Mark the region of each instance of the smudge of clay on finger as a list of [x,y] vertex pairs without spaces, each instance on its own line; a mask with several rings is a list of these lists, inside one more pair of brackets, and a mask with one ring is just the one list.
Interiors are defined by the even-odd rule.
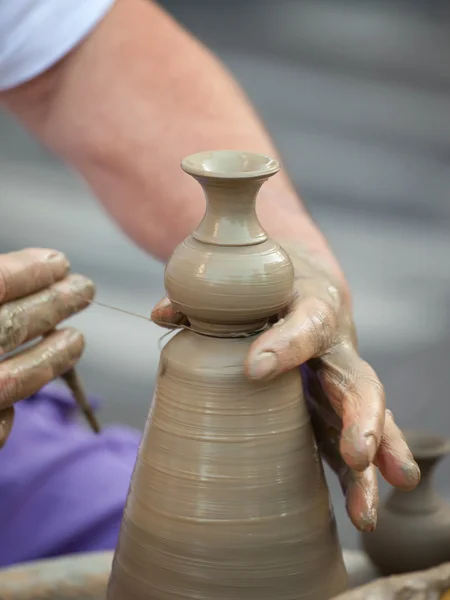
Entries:
[[346,462],[351,468],[361,471],[375,461],[384,427],[385,415],[385,397],[384,388],[372,368],[358,356],[355,350],[341,345],[339,349],[322,360],[326,364],[319,374],[322,385],[337,413],[342,413],[343,431],[341,441],[341,452]]
[[45,337],[44,340],[25,350],[21,353],[7,359],[0,363],[0,408],[6,407],[35,393],[48,383],[73,367],[81,356],[84,349],[84,339],[81,333],[71,328],[66,328],[55,332]]
[[340,448],[342,456],[346,463],[352,468],[358,471],[364,471],[376,458],[378,448],[378,444],[376,438],[373,434],[366,434],[362,432],[359,424],[353,424],[342,431],[340,443]]
[[0,255],[0,304],[35,293],[64,278],[70,269],[70,264],[64,254],[50,249],[34,248]]
[[21,299],[9,302],[0,307],[0,356],[17,348],[23,344],[47,333],[55,328],[59,323],[87,307],[93,299],[95,292],[95,287],[92,281],[80,275],[71,275],[62,281],[52,285],[41,291]]
[[375,467],[371,464],[363,473],[348,469],[343,482],[343,486],[346,496],[346,504],[347,512],[354,526],[360,531],[365,532],[369,532],[375,529],[377,520],[378,498],[378,487]]
[[386,409],[385,426],[376,463],[384,478],[393,486],[405,491],[409,491],[415,488],[419,484],[421,476],[419,467],[415,460],[403,434],[396,424],[392,412]]

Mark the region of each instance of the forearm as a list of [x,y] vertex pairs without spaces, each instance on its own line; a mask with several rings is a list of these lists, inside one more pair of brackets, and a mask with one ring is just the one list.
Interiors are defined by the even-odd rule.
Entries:
[[[164,261],[175,247],[198,223],[205,208],[200,188],[179,169],[179,161],[187,154],[206,149],[240,149],[277,155],[270,138],[238,86],[215,58],[156,5],[143,0],[118,0],[117,4],[90,36],[53,69],[36,80],[4,95],[3,100],[36,135],[80,172],[121,227],[140,245]],[[286,175],[279,174],[262,187],[258,208],[261,221],[272,237],[296,239],[325,257],[339,275],[340,270],[324,239],[307,214]]]

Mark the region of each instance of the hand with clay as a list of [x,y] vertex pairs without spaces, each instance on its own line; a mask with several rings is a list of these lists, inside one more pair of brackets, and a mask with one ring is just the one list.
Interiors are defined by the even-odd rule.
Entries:
[[[71,369],[81,357],[84,347],[83,335],[72,328],[54,329],[64,320],[86,307],[94,296],[94,284],[83,276],[69,274],[70,265],[64,255],[54,250],[42,249],[27,249],[0,255],[0,355],[2,359],[0,363],[0,447],[4,445],[13,424],[15,402],[22,400],[39,391],[43,386]],[[21,345],[36,342],[22,350]]]
[[[372,531],[376,524],[378,499],[376,467],[391,485],[404,490],[412,490],[420,481],[420,471],[390,411],[385,409],[384,389],[372,368],[358,354],[356,335],[348,292],[340,290],[340,284],[321,260],[300,244],[290,241],[281,243],[290,256],[294,266],[295,279],[293,299],[285,314],[281,315],[271,329],[259,337],[252,345],[246,363],[246,374],[253,380],[267,380],[296,367],[301,366],[304,386],[317,443],[324,457],[339,477],[347,502],[347,510],[352,523],[361,531]],[[152,313],[152,319],[159,324],[183,324],[186,318],[173,310],[167,298],[157,305]]]
[[[166,261],[177,245],[197,226],[205,210],[197,185],[178,169],[181,158],[195,152],[218,149],[239,149],[279,156],[258,115],[235,80],[214,55],[155,3],[144,0],[95,0],[83,4],[86,26],[81,32],[72,28],[82,20],[73,18],[69,11],[46,7],[47,19],[41,19],[41,2],[29,3],[29,9],[39,13],[39,18],[11,19],[11,27],[19,28],[20,39],[31,41],[9,51],[11,69],[22,61],[27,71],[5,81],[0,91],[0,103],[20,120],[40,141],[78,171],[125,233],[152,255]],[[349,516],[359,529],[368,530],[375,526],[377,502],[376,466],[390,483],[405,490],[415,487],[419,478],[418,470],[390,412],[385,410],[384,390],[372,369],[358,355],[350,303],[343,274],[327,243],[303,207],[295,187],[284,172],[266,182],[259,196],[258,215],[262,225],[273,239],[303,240],[306,250],[296,243],[286,243],[296,270],[296,295],[284,319],[257,340],[248,357],[247,370],[251,378],[262,379],[301,365],[317,439],[323,453],[338,474],[347,495]],[[56,55],[40,56],[41,69],[27,69],[35,55],[39,34],[45,41],[43,51],[54,50]],[[54,35],[62,33],[61,47],[68,50],[63,57],[55,43],[47,44],[49,22]],[[158,307],[153,318],[166,321],[176,317],[169,307]],[[26,35],[28,23],[33,23],[32,35]]]

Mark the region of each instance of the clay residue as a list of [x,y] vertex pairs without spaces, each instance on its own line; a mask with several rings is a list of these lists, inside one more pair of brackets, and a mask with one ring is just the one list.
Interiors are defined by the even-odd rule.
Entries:
[[185,330],[173,337],[164,348],[161,360],[165,367],[164,376],[158,378],[151,419],[145,431],[125,511],[108,594],[109,600],[143,600],[174,597],[189,599],[202,597],[211,600],[258,600],[262,598],[326,600],[347,587],[347,579],[325,480],[302,391],[299,371],[292,371],[271,382],[252,382],[245,376],[243,364],[252,339],[217,339]]
[[450,597],[450,563],[446,563],[438,567],[425,571],[396,576],[378,580],[360,588],[339,595],[333,600],[448,600]]

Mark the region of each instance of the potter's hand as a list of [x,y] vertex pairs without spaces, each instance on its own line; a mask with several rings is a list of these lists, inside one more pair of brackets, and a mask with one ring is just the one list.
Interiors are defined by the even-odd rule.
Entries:
[[[419,470],[390,411],[385,410],[384,389],[372,368],[359,357],[349,298],[341,292],[326,268],[317,261],[299,244],[282,242],[294,265],[295,275],[295,294],[286,312],[269,331],[261,335],[251,347],[246,366],[247,375],[254,380],[269,379],[302,364],[303,379],[312,421],[319,447],[324,457],[339,477],[347,500],[347,511],[354,525],[361,530],[371,530],[375,527],[378,498],[376,472],[376,466],[390,484],[405,490],[415,488],[420,478]],[[152,320],[165,326],[186,324],[186,318],[174,310],[166,297],[152,311]]]
[[318,445],[324,457],[339,477],[347,502],[347,511],[354,525],[360,530],[367,531],[375,528],[378,499],[376,466],[390,484],[401,489],[413,489],[421,479],[419,469],[390,411],[385,409],[384,389],[373,369],[358,355],[356,335],[349,297],[341,292],[326,268],[299,244],[281,242],[294,264],[295,278],[295,294],[286,314],[267,332],[259,337],[250,350],[246,366],[248,375],[254,380],[264,380],[301,365],[305,390]]
[[[94,287],[91,281],[79,275],[68,275],[69,263],[61,253],[46,249],[27,249],[17,252],[0,255],[0,447],[4,444],[12,426],[14,413],[13,404],[36,392],[50,381],[71,369],[81,356],[84,346],[83,336],[71,327],[53,331],[59,323],[87,306],[94,296]],[[43,336],[42,340],[24,349],[20,346]],[[13,351],[13,356],[4,356]]]

